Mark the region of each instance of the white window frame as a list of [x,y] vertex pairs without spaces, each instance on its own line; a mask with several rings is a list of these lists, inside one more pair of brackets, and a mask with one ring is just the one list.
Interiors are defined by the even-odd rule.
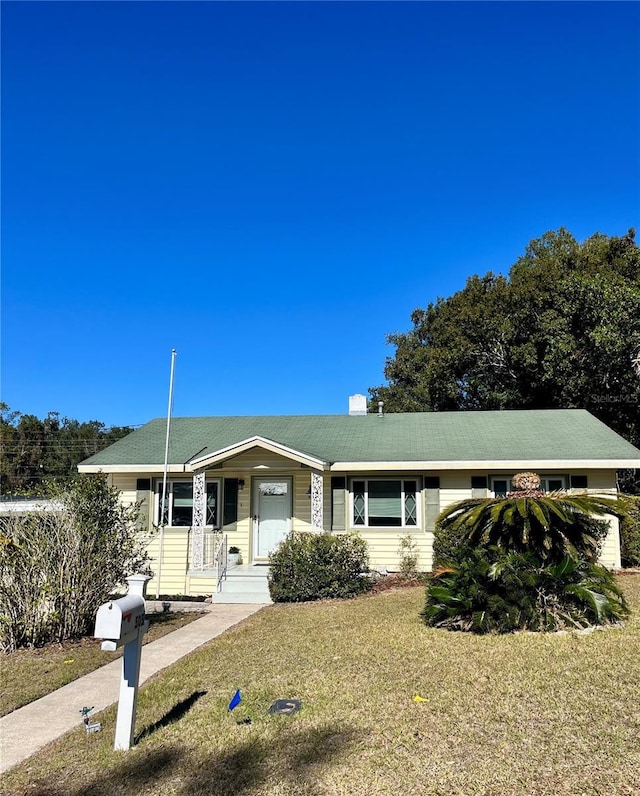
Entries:
[[[558,488],[566,491],[569,480],[567,474],[540,474],[540,487],[543,492],[556,491],[549,489],[549,481],[560,481],[562,485]],[[494,475],[490,476],[490,490],[492,497],[496,496],[495,486],[494,485],[496,481],[507,481],[507,492],[513,491],[512,480],[516,473],[509,475]]]
[[[193,486],[193,479],[175,478],[171,478],[167,480],[167,497],[169,505],[169,512],[167,528],[189,528],[193,527],[193,523],[181,525],[172,525],[174,508],[173,497],[173,488],[175,484],[189,484]],[[216,523],[203,526],[208,529],[217,529],[221,527],[223,506],[222,483],[222,478],[216,478],[212,479],[206,479],[205,488],[211,484],[217,484]],[[154,488],[154,523],[157,527],[160,523],[160,507],[163,485],[163,479],[157,479]],[[192,505],[192,520],[193,518],[193,503]]]
[[[383,529],[389,529],[422,530],[422,484],[420,476],[391,476],[361,477],[351,477],[349,484],[349,518],[350,526],[353,530],[368,529],[378,530]],[[401,504],[402,516],[400,525],[369,525],[369,482],[395,481],[401,483]],[[355,524],[354,483],[364,482],[365,486],[364,495],[364,502],[365,524]],[[405,485],[408,481],[415,484],[416,524],[406,524],[406,492]]]

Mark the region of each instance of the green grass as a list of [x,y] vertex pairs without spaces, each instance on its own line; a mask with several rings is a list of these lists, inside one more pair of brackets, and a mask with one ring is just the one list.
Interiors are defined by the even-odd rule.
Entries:
[[[137,721],[138,745],[126,754],[112,751],[115,707],[100,714],[104,732],[87,736],[82,730],[69,734],[4,776],[0,790],[13,796],[107,796],[137,793],[149,796],[399,796],[636,796],[640,789],[640,575],[620,578],[635,613],[624,628],[586,634],[528,634],[482,637],[427,628],[417,618],[425,600],[422,587],[410,588],[345,601],[269,607],[158,675],[140,690]],[[274,698],[301,698],[303,711],[292,717],[270,716],[267,711]],[[225,708],[236,686],[242,689],[243,703],[230,715]],[[429,701],[414,703],[416,693]],[[251,725],[236,722],[250,716]]]
[[[0,656],[0,672],[2,687],[0,694],[0,718],[16,709],[44,696],[78,678],[112,661],[123,653],[101,652],[101,640],[86,638],[81,640],[48,645],[42,648],[21,650]],[[199,618],[202,614],[194,612],[150,614],[150,628],[144,638],[144,644],[151,642]]]

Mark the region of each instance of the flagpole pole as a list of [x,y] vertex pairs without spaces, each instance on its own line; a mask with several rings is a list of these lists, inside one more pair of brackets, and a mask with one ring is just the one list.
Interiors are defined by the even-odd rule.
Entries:
[[164,461],[162,491],[160,507],[160,535],[159,542],[158,575],[156,585],[156,599],[159,598],[160,593],[162,566],[164,531],[167,516],[165,512],[167,484],[168,463],[170,431],[170,426],[173,398],[173,390],[176,350],[172,348],[169,393],[167,417]]

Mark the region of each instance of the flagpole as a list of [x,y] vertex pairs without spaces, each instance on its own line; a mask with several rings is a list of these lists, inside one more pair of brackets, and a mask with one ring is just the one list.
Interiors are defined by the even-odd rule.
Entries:
[[162,493],[160,508],[160,532],[159,545],[158,574],[156,586],[156,599],[159,599],[160,591],[163,550],[164,530],[166,523],[166,515],[165,511],[166,499],[167,482],[169,447],[171,414],[172,410],[174,377],[176,350],[172,348],[171,358],[169,394],[167,416],[165,446]]

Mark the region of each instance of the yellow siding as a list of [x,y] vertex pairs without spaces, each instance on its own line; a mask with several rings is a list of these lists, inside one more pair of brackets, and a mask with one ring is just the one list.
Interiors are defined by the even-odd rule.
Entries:
[[217,578],[213,577],[209,574],[205,575],[192,575],[186,577],[186,587],[184,593],[190,596],[210,596],[217,592]]
[[[190,535],[187,529],[174,529],[166,528],[163,533],[157,532],[148,548],[153,560],[151,565],[154,575],[147,588],[149,594],[156,593],[158,573],[160,568],[160,594],[188,594],[187,587],[187,575]],[[159,550],[161,542],[163,551],[162,568],[158,567]]]
[[599,490],[608,491],[616,491],[616,475],[614,471],[588,471],[588,491],[595,491]]
[[[482,471],[450,471],[442,474],[440,481],[442,490],[451,490],[452,494],[457,492],[464,495],[462,499],[471,496],[471,476],[485,476],[489,477],[511,475],[515,473],[511,470],[502,468]],[[560,475],[564,476],[579,475],[588,475],[588,490],[609,490],[616,490],[615,471],[609,470],[585,470],[575,469],[568,471],[563,469],[539,471],[541,475]]]
[[[242,471],[246,475],[247,470],[251,471],[259,467],[263,471],[262,475],[268,476],[271,469],[275,469],[279,471],[300,468],[299,464],[295,463],[283,456],[262,448],[255,448],[246,452],[227,460],[224,465],[224,471]],[[261,474],[259,473],[252,473],[255,475]]]
[[294,475],[293,484],[293,511],[292,528],[296,531],[312,531],[311,518],[311,499],[308,491],[311,484],[311,473],[308,471]]
[[253,525],[252,518],[250,514],[250,486],[248,482],[241,494],[243,502],[239,502],[238,511],[238,520],[236,524],[236,531],[227,533],[228,543],[229,546],[237,546],[240,550],[243,562],[250,564],[252,552],[252,533]]
[[603,543],[599,559],[599,563],[608,568],[613,569],[621,568],[620,547],[619,522],[617,518],[609,518],[609,531]]
[[128,475],[113,474],[110,477],[111,484],[117,488],[120,492],[120,500],[125,505],[131,505],[136,502],[137,498],[136,485],[136,477]]
[[[238,518],[235,528],[227,530],[228,546],[238,546],[245,563],[251,562],[253,553],[252,488],[254,478],[275,476],[293,478],[293,507],[292,528],[299,531],[311,531],[311,501],[308,492],[311,481],[311,471],[300,467],[286,458],[262,449],[255,449],[226,462],[222,468],[209,471],[206,478],[244,478],[245,486],[238,494]],[[164,529],[161,593],[174,594],[208,595],[215,591],[216,583],[212,573],[188,574],[190,534],[186,529]],[[398,570],[401,560],[399,546],[401,537],[410,532],[417,548],[419,570],[428,571],[432,566],[433,533],[425,529],[425,502],[423,493],[421,504],[421,529],[410,531],[403,529],[358,528],[357,532],[368,544],[371,566],[375,568],[385,566],[391,571]],[[440,509],[471,497],[471,475],[506,475],[504,470],[496,469],[489,472],[449,471],[441,474]],[[618,520],[610,520],[610,532],[603,545],[601,563],[609,567],[620,567]],[[575,470],[571,473],[556,471],[563,475],[587,473],[589,491],[615,491],[615,473],[609,470],[595,471]],[[109,480],[120,490],[122,503],[129,506],[137,500],[136,475],[112,474]],[[331,519],[331,474],[323,474],[323,529],[329,532]],[[157,562],[160,540],[159,532],[155,531],[148,548],[154,559],[152,565],[155,575],[149,586],[149,594],[155,594],[158,567]],[[350,528],[348,501],[347,501],[346,527]]]
[[360,529],[357,534],[368,544],[370,566],[375,569],[385,566],[390,571],[399,571],[401,558],[399,547],[401,538],[409,533],[416,546],[416,552],[418,556],[417,569],[421,571],[430,571],[432,567],[432,555],[433,533],[417,530],[411,532],[406,529],[389,530],[379,529]]
[[457,502],[471,498],[472,496],[471,488],[466,489],[440,489],[440,506],[442,511],[449,506]]
[[441,489],[452,490],[456,490],[468,492],[469,497],[471,494],[471,480],[472,476],[486,475],[486,471],[481,472],[471,471],[447,471],[440,476],[440,483]]

